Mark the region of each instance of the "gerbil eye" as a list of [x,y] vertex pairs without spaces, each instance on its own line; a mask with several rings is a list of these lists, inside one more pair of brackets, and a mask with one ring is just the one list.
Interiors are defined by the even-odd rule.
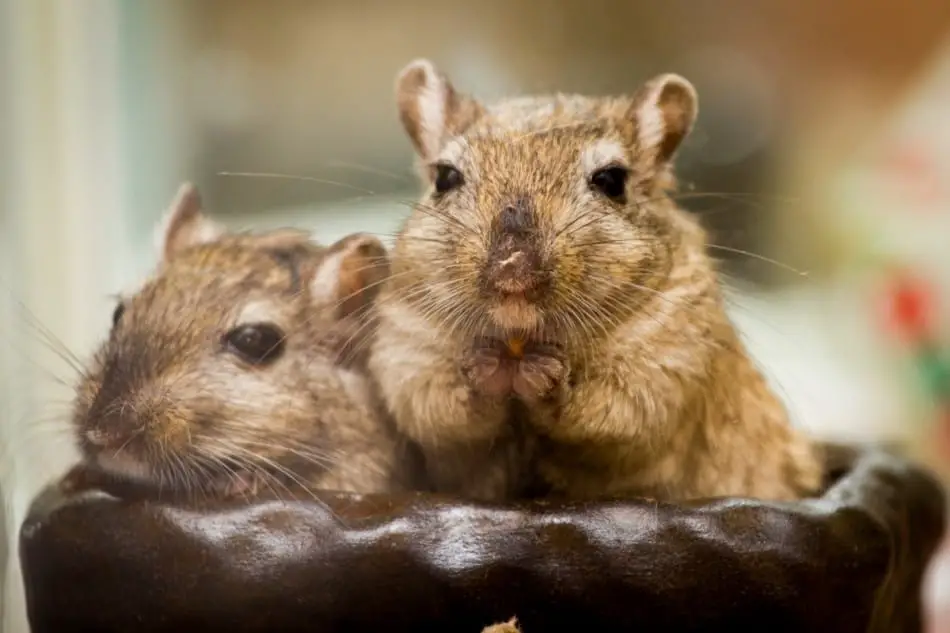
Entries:
[[435,189],[437,194],[441,195],[458,188],[462,185],[464,180],[460,171],[451,165],[443,163],[439,163],[434,166],[435,174]]
[[627,177],[629,172],[626,168],[617,166],[611,166],[599,170],[593,173],[590,178],[590,186],[597,191],[614,201],[621,202],[625,197]]
[[120,302],[115,308],[112,317],[112,326],[113,328],[117,327],[125,311],[125,307],[124,303]]
[[227,349],[249,363],[257,365],[267,364],[276,360],[283,353],[285,337],[283,333],[273,325],[265,324],[249,324],[237,327],[226,334],[224,341]]

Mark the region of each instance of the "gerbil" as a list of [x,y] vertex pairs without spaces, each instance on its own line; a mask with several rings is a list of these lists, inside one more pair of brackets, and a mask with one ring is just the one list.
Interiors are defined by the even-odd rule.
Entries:
[[380,324],[369,363],[401,431],[421,444],[437,488],[490,498],[524,494],[525,485],[568,497],[637,494],[666,499],[729,495],[787,500],[811,493],[819,486],[821,469],[812,444],[788,423],[786,411],[746,352],[726,314],[714,264],[707,255],[704,229],[674,203],[672,161],[698,114],[695,88],[684,78],[670,74],[655,77],[630,96],[598,98],[565,94],[507,99],[487,106],[457,90],[429,61],[418,60],[400,72],[396,90],[401,120],[420,158],[426,191],[400,230],[391,256],[392,276],[380,297]]
[[187,183],[180,190],[159,233],[161,264],[139,291],[121,300],[114,312],[112,330],[77,389],[73,422],[84,461],[107,474],[177,492],[230,496],[309,489],[328,489],[370,493],[401,489],[405,481],[395,430],[386,425],[363,374],[347,364],[346,350],[357,329],[352,324],[363,316],[388,268],[384,246],[374,237],[354,234],[328,247],[313,243],[306,232],[285,229],[264,233],[228,233],[203,214],[197,189]]

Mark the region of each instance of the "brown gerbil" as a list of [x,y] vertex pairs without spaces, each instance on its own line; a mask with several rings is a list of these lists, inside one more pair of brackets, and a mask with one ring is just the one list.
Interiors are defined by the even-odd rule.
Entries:
[[396,432],[387,424],[363,374],[350,364],[346,351],[376,292],[377,283],[388,271],[385,248],[374,236],[354,234],[328,247],[313,243],[306,232],[286,229],[263,233],[228,233],[203,214],[197,190],[186,184],[181,187],[159,234],[161,265],[138,292],[121,300],[115,311],[112,330],[77,389],[73,422],[84,461],[108,474],[178,492],[228,496],[317,488],[380,493],[405,486]]
[[399,233],[392,255],[392,276],[380,301],[380,324],[369,365],[401,430],[422,445],[437,488],[492,498],[523,494],[526,486],[569,497],[640,494],[662,499],[730,495],[790,500],[819,487],[821,467],[810,442],[789,424],[785,409],[749,357],[728,317],[703,228],[673,202],[672,161],[697,116],[697,96],[689,81],[671,74],[655,77],[631,96],[598,98],[575,95],[520,97],[486,105],[460,92],[429,62],[421,59],[404,68],[396,84],[400,118],[421,160],[427,190]]

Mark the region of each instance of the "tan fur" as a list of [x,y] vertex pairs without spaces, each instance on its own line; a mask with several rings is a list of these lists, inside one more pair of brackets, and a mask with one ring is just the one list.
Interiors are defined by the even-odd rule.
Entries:
[[522,633],[516,618],[512,618],[511,620],[504,622],[491,625],[483,629],[481,633]]
[[[414,142],[424,166],[448,161],[464,175],[464,185],[440,197],[432,189],[433,168],[427,171],[429,188],[400,231],[393,253],[393,276],[380,298],[380,325],[369,363],[400,429],[422,446],[437,488],[487,498],[521,495],[528,486],[541,485],[553,494],[575,497],[635,493],[663,499],[703,496],[739,495],[788,500],[818,489],[821,468],[809,441],[790,426],[786,412],[748,356],[726,315],[714,265],[706,254],[704,230],[673,202],[672,158],[696,116],[695,90],[675,74],[657,77],[631,96],[602,98],[568,95],[522,97],[488,105],[467,105],[461,117],[452,103],[475,103],[446,86],[446,77],[417,61],[396,84],[406,131],[427,129],[427,143]],[[562,355],[544,362],[554,369],[548,390],[525,402],[528,412],[504,398],[487,396],[473,388],[464,360],[478,336],[505,339],[519,336],[558,347]],[[543,295],[527,300],[490,293],[478,282],[493,265],[491,251],[498,214],[515,203],[533,214],[532,247],[552,285]],[[624,204],[609,201],[589,186],[591,171],[617,147],[623,152],[617,159],[631,171]],[[453,122],[441,132],[431,129],[439,120]],[[452,94],[453,100],[429,102],[437,94]],[[436,111],[430,122],[413,119]]]
[[[290,229],[257,234],[203,230],[212,223],[193,207],[195,194],[174,203],[159,241],[162,265],[137,293],[123,300],[124,311],[77,390],[74,419],[78,440],[87,460],[114,474],[147,481],[168,488],[215,494],[236,485],[242,494],[270,489],[278,494],[301,486],[378,493],[404,487],[397,438],[385,421],[363,374],[342,356],[355,333],[360,307],[351,302],[366,288],[358,283],[363,270],[376,270],[366,253],[381,256],[386,252],[373,237],[354,235],[328,248],[311,242],[308,234]],[[285,333],[285,351],[271,364],[255,366],[225,349],[225,335],[237,325],[246,323],[269,322]]]

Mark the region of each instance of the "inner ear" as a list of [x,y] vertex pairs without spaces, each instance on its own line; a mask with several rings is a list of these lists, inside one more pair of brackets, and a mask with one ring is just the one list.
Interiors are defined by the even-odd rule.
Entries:
[[362,313],[372,304],[379,292],[380,287],[389,274],[390,268],[387,250],[379,239],[371,235],[363,233],[356,233],[343,238],[329,247],[323,260],[318,266],[311,286],[313,298],[321,302],[331,302],[336,306],[336,317],[342,318]]
[[204,215],[200,193],[192,183],[186,182],[181,185],[156,232],[156,240],[160,257],[165,261],[173,259],[175,255],[192,246],[216,240],[224,233],[224,229]]
[[399,74],[396,81],[396,98],[401,122],[417,153],[424,163],[433,162],[450,135],[459,134],[482,114],[484,109],[474,98],[458,92],[447,77],[430,60],[420,59],[409,63]]
[[640,150],[651,155],[656,163],[667,163],[671,160],[694,125],[698,112],[698,97],[695,89],[689,81],[677,74],[664,74],[653,78],[644,85],[634,97],[631,111],[636,124],[638,145]]

